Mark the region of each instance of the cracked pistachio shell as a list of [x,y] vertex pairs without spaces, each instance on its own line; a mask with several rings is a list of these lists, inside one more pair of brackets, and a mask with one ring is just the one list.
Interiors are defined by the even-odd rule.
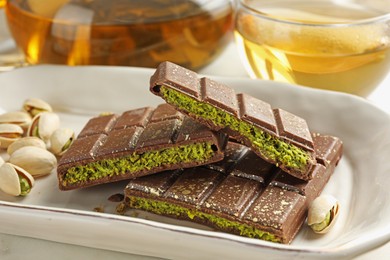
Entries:
[[51,149],[52,152],[56,155],[60,155],[60,156],[70,147],[73,142],[75,138],[75,134],[73,130],[68,128],[58,128],[52,135],[50,139]]
[[45,112],[51,112],[53,111],[51,106],[46,102],[40,99],[36,98],[30,98],[26,100],[25,100],[23,104],[23,110],[30,114],[33,118],[34,117],[40,113]]
[[12,124],[0,124],[0,147],[2,148],[6,148],[11,144],[22,137],[24,132],[22,128],[18,125]]
[[33,118],[31,123],[27,131],[27,136],[35,136],[40,138],[45,142],[49,141],[50,137],[53,133],[53,132],[59,128],[60,122],[59,116],[57,114],[50,112],[44,112],[37,115]]
[[27,195],[30,191],[34,184],[34,178],[24,169],[10,163],[4,163],[0,168],[0,189],[4,192],[12,196],[18,196],[22,195],[23,196]]
[[15,151],[9,158],[9,162],[18,166],[24,169],[30,173],[34,178],[39,177],[50,174],[57,165],[57,160],[55,156],[50,152],[44,149],[38,147],[30,146],[25,146]]
[[0,167],[5,163],[4,159],[0,156]]
[[37,137],[22,137],[14,142],[8,146],[7,151],[8,154],[10,155],[17,150],[23,147],[28,146],[33,146],[38,147],[44,149],[46,149],[46,145],[43,141],[43,140]]
[[336,220],[339,213],[339,204],[337,199],[330,195],[321,195],[314,200],[311,204],[308,211],[308,215],[307,224],[312,228],[314,232],[322,234],[327,233],[334,224]]
[[21,111],[14,111],[12,112],[8,112],[0,115],[0,124],[8,123],[9,124],[15,124],[27,129],[29,125],[31,122],[31,116],[27,112]]

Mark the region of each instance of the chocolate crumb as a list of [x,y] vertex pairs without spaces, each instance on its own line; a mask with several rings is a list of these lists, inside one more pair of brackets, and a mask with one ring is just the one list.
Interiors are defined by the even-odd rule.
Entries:
[[102,213],[106,212],[104,210],[104,207],[102,206],[98,206],[100,207],[95,207],[93,210],[93,211]]
[[126,212],[128,208],[128,206],[123,202],[122,202],[118,204],[116,208],[116,213],[120,215],[124,215]]
[[123,201],[124,197],[124,194],[118,193],[113,195],[112,195],[107,199],[111,202],[119,202]]

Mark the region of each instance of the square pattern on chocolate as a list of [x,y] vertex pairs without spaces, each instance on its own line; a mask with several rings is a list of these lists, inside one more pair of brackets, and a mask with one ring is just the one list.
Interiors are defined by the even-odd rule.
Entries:
[[177,181],[168,189],[164,196],[168,198],[196,205],[198,204],[202,204],[202,201],[207,193],[207,191],[211,189],[216,181],[218,177],[218,173],[214,171],[203,168],[193,168],[187,170],[185,174],[181,174]]
[[296,222],[300,223],[299,227],[304,219],[306,207],[305,209],[306,200],[307,198],[297,193],[283,190],[277,187],[267,187],[263,193],[256,199],[246,213],[244,219],[254,223],[258,223],[266,229],[264,230],[275,230],[275,234],[280,235],[284,234],[283,236],[289,237],[294,236],[297,230]]
[[146,108],[141,108],[124,112],[116,121],[115,124],[114,129],[123,129],[129,127],[143,127],[146,125],[153,110],[151,107],[144,107]]
[[[119,115],[110,115],[93,118],[86,124],[79,137],[61,159],[57,167],[60,189],[64,190],[90,186],[103,183],[138,177],[166,170],[192,167],[222,160],[224,156],[223,152],[226,142],[226,135],[215,133],[201,124],[185,116],[167,104],[163,104],[154,109],[148,107],[127,111]],[[200,149],[200,154],[195,154],[194,149]]]
[[[335,155],[326,167],[318,163],[313,169],[314,179],[307,181],[299,180],[283,172],[273,165],[258,158],[249,148],[230,141],[225,151],[229,151],[223,161],[217,163],[184,170],[173,178],[169,177],[170,188],[166,188],[168,181],[161,181],[163,175],[157,174],[130,181],[125,190],[127,204],[132,208],[137,208],[168,216],[194,221],[226,232],[289,244],[295,236],[306,217],[306,212],[309,204],[323,189],[340,157]],[[341,151],[341,147],[332,142],[324,141],[330,136],[323,136],[323,140],[317,144],[317,149]],[[141,201],[151,200],[154,208],[144,207]],[[151,189],[162,191],[158,195],[147,191]],[[159,202],[164,204],[163,209],[158,209]],[[140,179],[145,187],[144,189],[140,188]],[[225,163],[229,166],[222,167]],[[219,165],[217,168],[212,165]],[[320,147],[324,145],[328,147]]]
[[270,104],[246,94],[240,92],[237,96],[240,107],[241,117],[244,120],[251,122],[264,129],[269,131],[274,134],[277,134],[277,129],[273,111]]
[[113,114],[111,115],[103,116],[92,118],[82,130],[79,134],[78,137],[79,138],[92,135],[99,134],[107,134],[112,128],[116,121],[117,117],[117,115]]
[[79,161],[90,160],[94,160],[97,154],[97,152],[105,142],[108,136],[104,134],[95,134],[97,135],[92,135],[81,138],[76,139],[72,145],[72,153],[65,153],[61,158],[61,164],[71,164]]
[[311,134],[308,128],[307,124],[305,120],[291,113],[281,109],[274,109],[275,119],[278,126],[279,135],[289,141],[297,145],[307,149],[314,149],[314,146]]
[[234,90],[222,84],[207,78],[201,78],[200,81],[202,99],[215,105],[216,106],[229,112],[237,117],[238,107],[236,96]]
[[[167,63],[165,67],[160,69],[157,73],[152,76],[150,81],[158,83],[155,85],[162,85],[166,83],[170,85],[174,86],[183,91],[190,93],[191,96],[198,98],[199,96],[199,86],[198,81],[197,74],[182,67],[172,63]],[[165,81],[160,81],[160,79],[169,79],[168,82],[164,80]],[[182,76],[185,75],[185,77]]]
[[[157,68],[150,81],[150,90],[180,111],[186,114],[215,131],[221,131],[233,137],[252,149],[257,155],[267,161],[276,165],[293,176],[305,180],[311,179],[310,170],[316,163],[312,137],[306,121],[302,118],[296,115],[278,108],[272,109],[271,105],[254,97],[244,94],[236,93],[234,89],[219,82],[203,77],[199,77],[193,72],[170,62],[163,62]],[[183,83],[190,77],[188,86]]]
[[221,211],[225,213],[230,215],[239,216],[245,212],[245,208],[247,204],[251,202],[251,200],[258,191],[262,188],[261,184],[255,181],[250,180],[243,178],[237,177],[232,175],[228,175],[213,191],[205,202],[205,207],[218,211]]

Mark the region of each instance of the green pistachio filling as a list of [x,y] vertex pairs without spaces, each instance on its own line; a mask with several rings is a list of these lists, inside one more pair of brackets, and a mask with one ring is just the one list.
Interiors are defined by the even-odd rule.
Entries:
[[73,138],[70,138],[65,144],[62,148],[61,151],[62,152],[68,149],[72,143],[73,142]]
[[214,224],[214,225],[222,230],[233,230],[237,232],[242,236],[244,236],[252,238],[256,238],[273,242],[281,243],[281,240],[269,232],[265,232],[245,224],[240,223],[233,221],[220,217],[209,214],[196,210],[187,209],[183,207],[165,202],[158,201],[150,199],[140,198],[129,196],[128,199],[129,206],[132,208],[140,209],[161,215],[167,215],[179,217],[187,217],[191,219],[196,218],[200,220],[207,221]]
[[323,230],[327,227],[328,227],[331,221],[331,212],[329,211],[325,217],[325,218],[322,222],[313,224],[311,226],[314,231],[319,232]]
[[292,144],[284,142],[255,126],[251,124],[236,118],[232,115],[209,104],[198,101],[180,92],[164,86],[160,86],[160,92],[162,96],[166,101],[168,103],[178,107],[197,117],[209,120],[214,124],[223,128],[228,127],[249,139],[263,156],[277,162],[278,165],[284,165],[289,168],[302,171],[306,169],[307,163],[310,161],[310,157],[309,153],[298,147]]
[[39,136],[39,127],[35,127],[33,130],[33,132],[32,136],[40,137]]
[[125,157],[119,158],[105,159],[91,162],[85,165],[81,165],[69,168],[63,179],[63,185],[96,180],[106,177],[110,177],[128,173],[133,173],[145,170],[150,170],[156,167],[173,165],[173,164],[193,162],[195,161],[202,163],[212,158],[215,152],[215,145],[207,142],[205,143],[198,143],[186,145],[154,151],[145,152],[141,154],[135,153]]
[[24,196],[25,196],[30,192],[31,188],[30,184],[29,184],[28,180],[27,180],[24,178],[20,176],[19,175],[19,179],[21,190],[21,194],[19,195]]

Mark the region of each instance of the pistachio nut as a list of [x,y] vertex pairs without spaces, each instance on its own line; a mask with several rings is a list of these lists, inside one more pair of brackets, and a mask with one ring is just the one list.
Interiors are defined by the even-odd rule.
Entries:
[[30,191],[34,184],[34,178],[25,170],[17,166],[10,163],[4,163],[0,168],[0,189],[4,192],[10,195],[15,196],[23,196],[27,195]]
[[307,222],[314,232],[322,234],[327,233],[334,224],[337,217],[339,213],[339,204],[337,199],[330,195],[321,195],[314,200],[311,204],[308,211],[308,217]]
[[59,155],[60,156],[70,147],[73,142],[75,138],[75,134],[73,130],[68,128],[58,128],[52,135],[50,139],[51,149],[51,150],[55,155]]
[[10,155],[15,151],[22,147],[29,146],[33,146],[38,147],[44,149],[46,149],[46,145],[43,141],[43,140],[37,137],[22,137],[14,142],[8,146],[7,151],[8,154]]
[[28,128],[27,132],[27,136],[35,136],[40,138],[45,142],[49,141],[49,139],[53,132],[58,129],[60,124],[60,120],[57,114],[50,112],[42,112],[37,115],[33,118],[29,128]]
[[8,123],[9,124],[16,124],[22,127],[23,128],[27,129],[29,125],[31,122],[31,116],[27,112],[21,111],[11,111],[13,112],[8,112],[0,115],[0,124]]
[[53,111],[51,106],[46,102],[40,99],[36,98],[30,98],[26,100],[25,100],[23,104],[23,109],[33,117],[34,117],[38,114],[44,112],[51,112]]
[[18,125],[12,124],[0,124],[0,147],[2,148],[6,148],[12,143],[21,138],[22,138],[24,132],[22,128]]
[[38,147],[32,146],[26,146],[19,149],[12,153],[9,159],[9,162],[22,168],[29,172],[34,178],[39,177],[50,174],[56,166],[57,160],[55,156],[50,152],[44,149]]

